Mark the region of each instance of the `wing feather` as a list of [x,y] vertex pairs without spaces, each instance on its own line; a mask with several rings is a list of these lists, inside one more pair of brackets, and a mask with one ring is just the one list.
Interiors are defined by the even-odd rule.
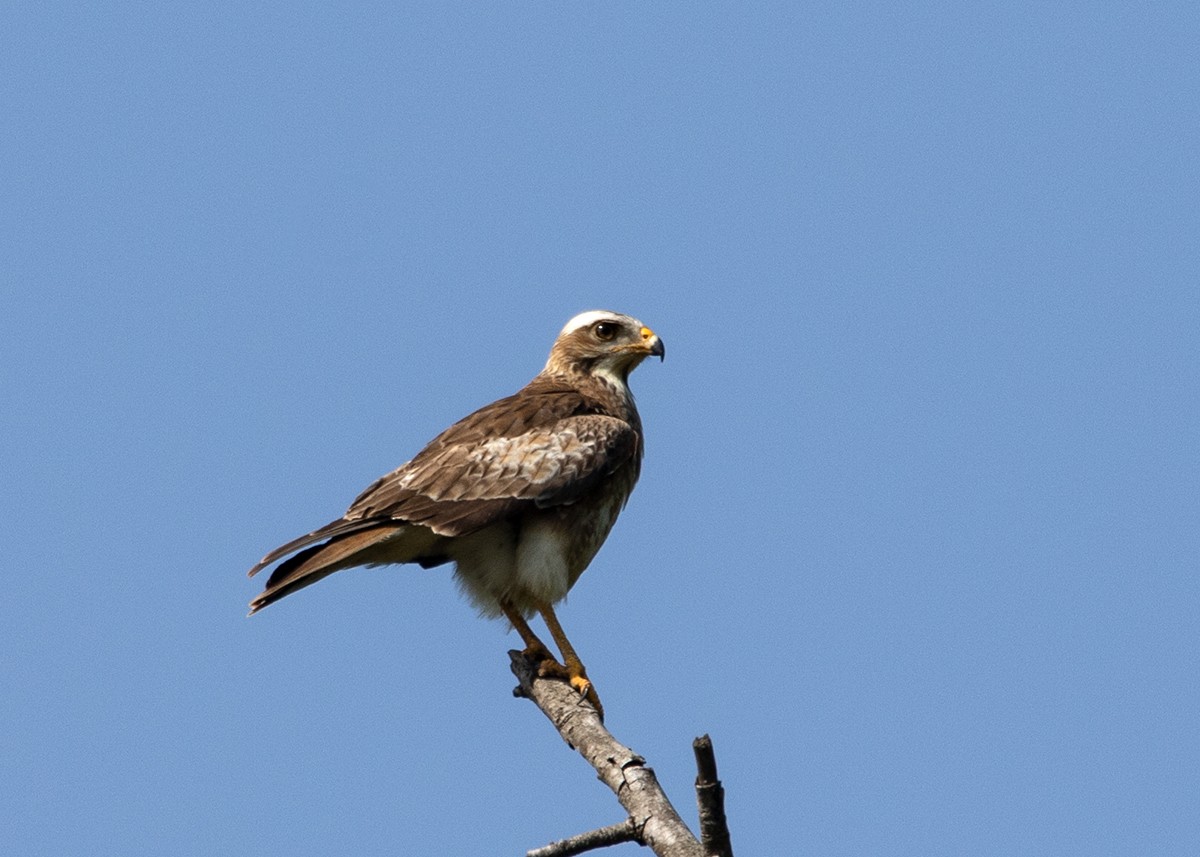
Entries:
[[545,507],[572,503],[637,454],[641,438],[633,426],[623,420],[595,412],[595,406],[570,386],[535,383],[522,392],[489,405],[447,429],[405,465],[376,481],[353,502],[345,517],[346,521],[387,519],[424,524],[440,535],[459,536],[478,530],[528,506]]
[[530,429],[514,436],[494,436],[485,440],[443,445],[429,455],[423,454],[375,484],[349,510],[346,518],[389,519],[425,524],[441,535],[462,536],[508,515],[523,506],[547,507],[572,503],[635,455],[639,440],[634,428],[618,418],[592,414],[561,419],[549,426]]
[[251,613],[340,569],[383,562],[427,562],[432,565],[447,561],[439,538],[466,535],[521,514],[524,510],[573,504],[628,462],[640,462],[640,434],[628,421],[602,414],[599,405],[563,382],[538,377],[522,391],[479,410],[445,430],[408,463],[377,480],[356,499],[343,518],[276,548],[249,571],[251,575],[292,553],[271,575],[265,590],[251,604]]

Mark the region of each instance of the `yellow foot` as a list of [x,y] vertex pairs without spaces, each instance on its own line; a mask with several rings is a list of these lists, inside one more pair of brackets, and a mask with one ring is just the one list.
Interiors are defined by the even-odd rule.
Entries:
[[569,658],[565,666],[557,661],[545,646],[528,646],[522,653],[526,659],[537,663],[537,676],[558,679],[566,682],[584,697],[596,710],[603,722],[604,711],[596,690],[588,678],[583,664],[575,658]]
[[580,663],[578,673],[570,675],[569,682],[595,709],[602,723],[604,719],[604,710],[594,686],[587,677]]

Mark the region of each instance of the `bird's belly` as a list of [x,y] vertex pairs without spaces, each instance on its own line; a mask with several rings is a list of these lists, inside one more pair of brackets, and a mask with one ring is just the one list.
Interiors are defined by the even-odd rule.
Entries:
[[636,477],[636,471],[630,471],[620,477],[621,488],[573,504],[527,511],[520,517],[453,540],[447,555],[456,562],[456,576],[463,590],[481,613],[490,616],[501,616],[501,602],[506,602],[523,615],[533,614],[539,604],[554,604],[563,599],[602,546],[616,521]]
[[529,610],[537,603],[554,604],[565,597],[573,581],[569,564],[573,539],[573,534],[563,526],[557,515],[529,515],[521,527],[516,559],[516,576],[511,599],[520,609]]
[[517,541],[516,526],[507,522],[491,526],[478,532],[454,539],[446,551],[448,557],[455,561],[455,578],[463,592],[483,616],[496,617],[502,615],[500,603],[512,590],[517,579]]
[[500,603],[504,600],[523,615],[532,615],[539,603],[553,604],[562,600],[598,551],[612,527],[620,510],[620,504],[580,504],[527,514],[518,524],[496,525],[474,534],[456,539],[447,554],[456,564],[456,580],[473,605],[485,615],[495,617],[502,614]]
[[581,503],[537,512],[526,516],[520,527],[517,547],[514,585],[507,597],[517,608],[529,613],[537,602],[553,604],[563,599],[602,546],[620,511],[620,503]]
[[501,615],[501,601],[506,602],[524,615],[532,614],[540,603],[552,604],[562,600],[604,538],[594,539],[594,523],[577,526],[554,510],[527,515],[517,524],[496,525],[476,533],[456,539],[446,554],[456,562],[455,576],[463,591],[481,613],[493,617]]

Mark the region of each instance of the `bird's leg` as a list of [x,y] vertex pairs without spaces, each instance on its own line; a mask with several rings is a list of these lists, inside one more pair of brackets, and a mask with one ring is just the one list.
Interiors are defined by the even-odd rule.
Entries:
[[567,674],[565,677],[572,686],[592,704],[603,721],[604,714],[603,707],[594,687],[588,678],[584,667],[562,628],[551,606],[547,603],[539,603],[537,607],[562,655]]
[[536,663],[538,676],[565,680],[589,701],[603,720],[603,709],[596,691],[588,678],[584,667],[562,629],[550,604],[540,604],[536,607],[543,617],[565,661],[565,665],[558,662],[545,644],[539,639],[519,612],[506,601],[501,601],[499,605],[513,627],[521,637],[526,647],[522,653],[527,659]]
[[522,653],[527,659],[539,663],[539,674],[542,674],[542,665],[552,664],[551,671],[556,667],[559,672],[559,677],[565,677],[565,668],[558,664],[553,655],[543,642],[539,639],[519,612],[506,601],[501,600],[500,605],[502,610],[525,644],[525,648]]

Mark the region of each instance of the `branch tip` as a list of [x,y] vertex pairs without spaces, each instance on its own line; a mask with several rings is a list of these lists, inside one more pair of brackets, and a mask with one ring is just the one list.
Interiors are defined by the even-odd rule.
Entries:
[[643,844],[638,826],[631,817],[623,822],[576,835],[527,852],[527,857],[570,857],[592,850],[628,842]]
[[729,831],[724,808],[724,790],[718,778],[715,755],[710,737],[706,734],[694,739],[693,746],[698,772],[695,784],[697,795],[700,835],[701,843],[705,853],[714,857],[733,857]]
[[709,783],[719,783],[715,755],[711,738],[707,733],[693,740],[693,748],[698,770],[697,785]]

